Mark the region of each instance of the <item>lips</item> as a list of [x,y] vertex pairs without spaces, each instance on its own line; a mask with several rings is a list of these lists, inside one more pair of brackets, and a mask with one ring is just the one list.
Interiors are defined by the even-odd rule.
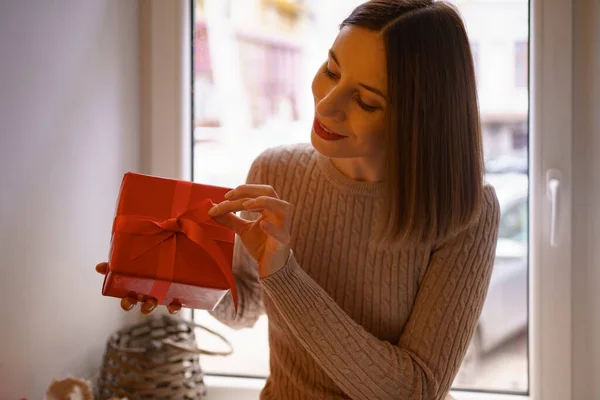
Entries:
[[316,134],[321,138],[328,141],[341,140],[346,138],[346,136],[343,136],[332,132],[315,118],[313,124],[313,128]]

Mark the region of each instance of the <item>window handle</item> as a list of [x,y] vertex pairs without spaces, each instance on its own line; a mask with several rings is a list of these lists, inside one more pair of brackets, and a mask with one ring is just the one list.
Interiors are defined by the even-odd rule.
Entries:
[[559,170],[555,169],[549,169],[546,174],[546,190],[547,196],[551,204],[550,219],[550,243],[551,247],[556,247],[559,245],[558,236],[558,195],[561,179],[561,174]]

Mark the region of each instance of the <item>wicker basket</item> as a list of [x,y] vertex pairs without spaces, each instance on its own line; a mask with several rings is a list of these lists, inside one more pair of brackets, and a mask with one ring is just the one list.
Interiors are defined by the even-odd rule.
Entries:
[[[200,366],[199,358],[201,354],[212,355],[228,355],[232,353],[231,343],[217,333],[205,327],[166,314],[149,319],[142,323],[128,327],[113,334],[108,340],[97,386],[97,399],[124,398],[131,400],[145,399],[164,400],[204,399],[206,391],[203,372]],[[198,349],[193,328],[200,328],[218,337],[229,346],[229,351],[217,352]]]

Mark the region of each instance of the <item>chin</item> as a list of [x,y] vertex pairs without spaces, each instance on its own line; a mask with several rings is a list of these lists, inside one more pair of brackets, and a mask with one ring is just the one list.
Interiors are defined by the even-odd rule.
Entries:
[[326,141],[322,139],[311,129],[311,143],[317,152],[326,157],[335,158],[344,158],[344,150],[339,142],[341,141]]

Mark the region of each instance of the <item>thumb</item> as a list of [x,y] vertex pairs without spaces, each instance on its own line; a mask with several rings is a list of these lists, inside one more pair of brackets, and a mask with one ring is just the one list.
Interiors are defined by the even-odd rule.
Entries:
[[239,236],[253,223],[238,216],[233,213],[228,213],[221,216],[213,217],[211,218],[221,225],[230,229]]
[[99,274],[105,275],[107,272],[108,267],[108,263],[106,262],[101,262],[103,263],[99,263],[95,268],[96,272],[101,273]]

